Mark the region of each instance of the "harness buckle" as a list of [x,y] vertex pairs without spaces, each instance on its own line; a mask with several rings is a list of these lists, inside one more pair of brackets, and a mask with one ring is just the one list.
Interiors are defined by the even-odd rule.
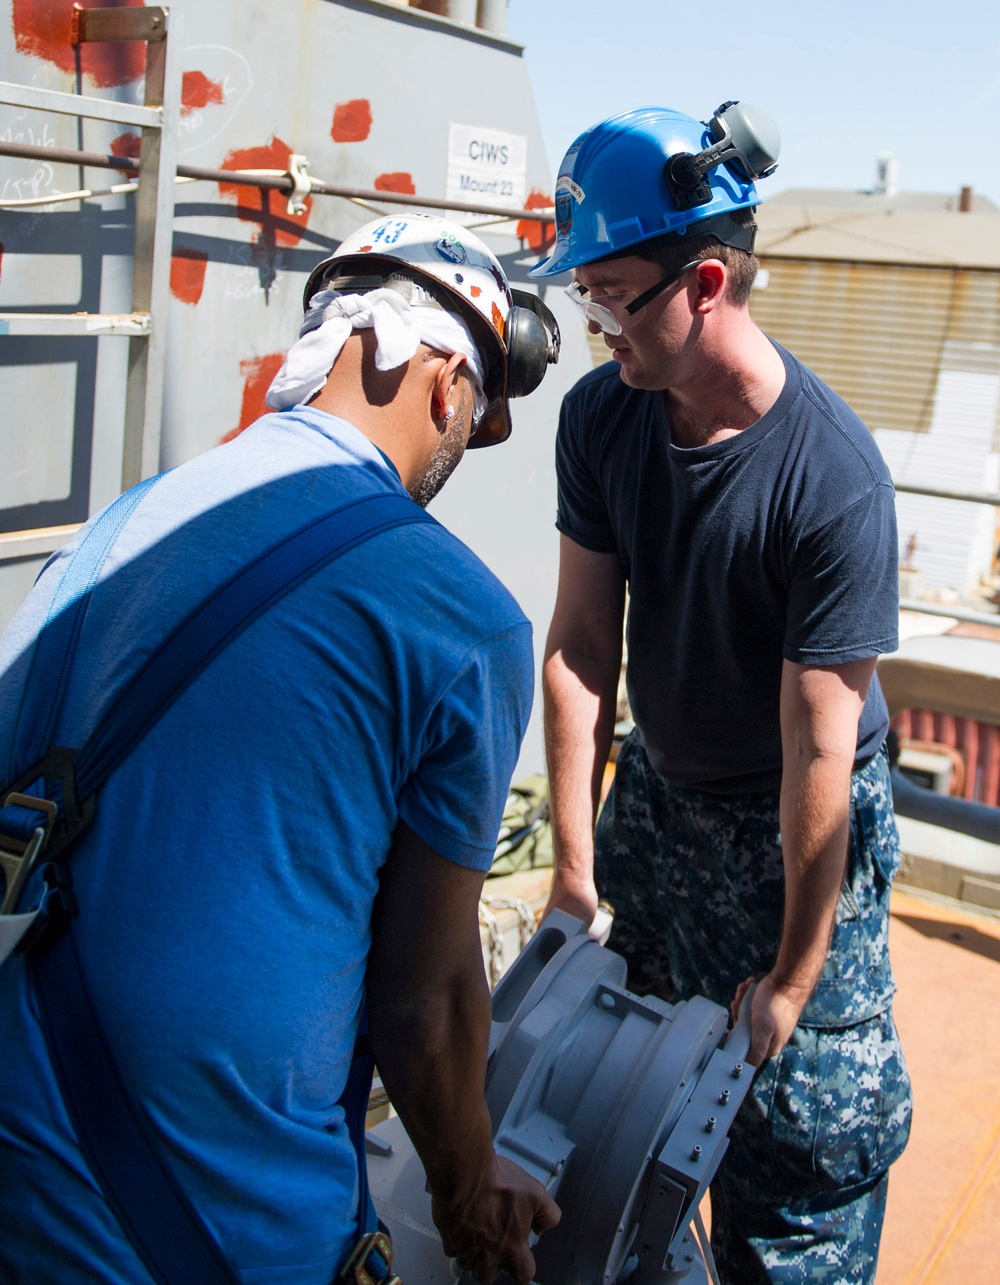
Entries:
[[94,815],[95,797],[80,801],[77,790],[74,763],[78,750],[52,745],[43,759],[15,780],[0,788],[0,865],[5,881],[0,914],[13,914],[32,874],[41,869],[45,885],[35,917],[14,949],[22,954],[61,931],[70,917],[77,913],[77,902],[65,858],[70,847],[88,827]]
[[0,812],[9,807],[16,806],[31,812],[42,814],[45,818],[43,825],[35,827],[26,840],[0,831],[0,862],[6,881],[6,890],[0,909],[0,914],[13,913],[22,890],[34,868],[40,855],[46,846],[54,828],[58,811],[56,805],[48,799],[30,796],[11,790],[0,799]]
[[72,879],[68,865],[60,862],[48,862],[40,868],[45,887],[35,917],[14,949],[14,954],[26,954],[58,936],[66,926],[70,918],[78,914],[78,901],[72,886]]
[[391,1271],[393,1251],[391,1241],[387,1233],[380,1230],[362,1235],[336,1279],[338,1285],[402,1285],[401,1278]]

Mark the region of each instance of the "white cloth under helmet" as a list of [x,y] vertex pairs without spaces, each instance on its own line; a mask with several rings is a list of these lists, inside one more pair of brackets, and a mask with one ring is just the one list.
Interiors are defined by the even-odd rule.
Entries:
[[363,294],[342,294],[335,290],[321,290],[312,298],[296,342],[289,350],[265,397],[268,407],[279,411],[308,401],[322,388],[349,335],[356,329],[374,328],[377,344],[375,359],[377,370],[393,370],[411,359],[422,342],[443,352],[465,355],[474,393],[474,418],[479,419],[486,409],[483,366],[469,328],[461,318],[429,301],[409,300],[392,288],[379,288]]

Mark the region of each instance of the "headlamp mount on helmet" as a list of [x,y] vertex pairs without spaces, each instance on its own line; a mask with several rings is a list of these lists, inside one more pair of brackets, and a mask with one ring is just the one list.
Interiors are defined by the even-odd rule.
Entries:
[[774,174],[780,141],[776,127],[770,116],[759,108],[732,99],[720,105],[706,125],[715,140],[713,144],[697,154],[679,153],[669,158],[664,167],[665,177],[677,209],[686,210],[709,203],[712,199],[712,191],[706,175],[720,164],[733,165],[749,183]]
[[664,238],[681,246],[702,235],[752,253],[754,228],[751,213],[760,202],[755,180],[773,173],[780,146],[780,134],[774,120],[760,108],[744,103],[724,102],[707,123],[674,109],[652,106],[622,112],[581,133],[564,155],[555,184],[556,238],[550,254],[528,270],[530,278],[546,278],[619,255],[635,254],[637,246]]

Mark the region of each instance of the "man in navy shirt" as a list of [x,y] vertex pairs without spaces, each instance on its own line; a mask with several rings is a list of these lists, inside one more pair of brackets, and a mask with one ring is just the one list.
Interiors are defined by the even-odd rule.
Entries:
[[[502,1267],[521,1285],[534,1274],[528,1238],[559,1219],[543,1187],[495,1152],[483,1089],[491,1013],[476,912],[532,699],[531,627],[508,592],[463,544],[433,520],[381,531],[303,581],[251,623],[183,692],[100,789],[94,821],[71,854],[78,909],[71,939],[116,1063],[151,1130],[160,1159],[195,1209],[234,1279],[257,1285],[332,1285],[356,1243],[362,1209],[359,1164],[345,1117],[352,1053],[366,1003],[375,1062],[425,1166],[444,1247],[485,1282]],[[303,525],[382,494],[426,506],[470,445],[501,442],[510,430],[507,391],[518,356],[501,338],[513,304],[499,263],[473,234],[436,216],[408,213],[364,226],[312,274],[302,332],[268,394],[270,413],[232,441],[165,474],[140,497],[100,570],[83,623],[53,743],[79,747],[158,643],[217,587]],[[40,1020],[32,968],[17,954],[0,967],[0,1280],[38,1285],[148,1285],[151,1276],[70,1119]],[[92,523],[50,562],[0,645],[0,780],[10,782],[32,767],[24,694],[38,640],[66,567]]]
[[[721,1277],[731,1285],[873,1282],[890,1164],[906,1145],[910,1113],[909,1083],[891,1015],[893,986],[887,951],[888,889],[900,859],[883,744],[889,718],[875,673],[876,657],[897,647],[897,553],[892,482],[867,429],[838,396],[757,328],[746,309],[754,277],[754,180],[769,172],[778,151],[777,130],[760,109],[725,103],[707,125],[660,107],[624,113],[579,136],[556,179],[556,246],[531,275],[575,274],[569,291],[613,360],[580,381],[564,400],[557,445],[560,579],[545,661],[546,731],[557,864],[550,904],[590,920],[600,894],[617,910],[610,945],[628,958],[631,987],[675,1001],[699,992],[737,1011],[753,978],[751,1060],[760,1068],[713,1190],[713,1241]],[[595,830],[599,788],[614,726],[627,588],[628,693],[636,726],[618,756],[616,779]]]

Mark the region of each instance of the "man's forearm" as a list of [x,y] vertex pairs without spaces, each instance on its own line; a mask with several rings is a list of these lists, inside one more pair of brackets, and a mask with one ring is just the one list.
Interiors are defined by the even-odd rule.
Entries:
[[444,994],[391,998],[372,1006],[371,1019],[373,1051],[383,1082],[423,1163],[433,1195],[444,1204],[460,1203],[475,1189],[494,1155],[490,1119],[483,1096],[491,1013],[490,997],[479,950],[461,985],[454,985]]
[[534,1270],[527,1240],[533,1227],[539,1232],[557,1221],[559,1212],[542,1187],[515,1164],[495,1155],[484,1091],[491,1008],[482,955],[477,909],[484,875],[475,869],[452,864],[400,819],[384,866],[373,912],[366,985],[373,1053],[387,1090],[424,1165],[432,1196],[432,1215],[447,1253],[486,1281],[503,1268],[518,1285],[528,1285]]
[[781,796],[781,828],[785,881],[785,904],[782,936],[772,975],[776,983],[804,1004],[815,987],[828,953],[838,898],[843,880],[847,857],[849,834],[850,780],[853,761],[842,756],[814,757],[785,765]]
[[556,649],[547,657],[544,669],[545,733],[551,813],[558,879],[582,884],[593,879],[593,830],[604,771],[613,738],[620,658],[595,659]]
[[543,674],[546,749],[555,858],[553,887],[547,910],[562,909],[589,922],[598,906],[593,880],[593,832],[602,779],[613,736],[616,702],[621,663],[625,579],[617,555],[587,550],[563,534],[560,540],[560,573],[556,604],[547,638]]
[[[760,981],[754,996],[749,1059],[755,1066],[778,1054],[788,1041],[819,978],[829,950],[837,902],[844,873],[848,845],[850,761],[839,758],[810,757],[785,763],[781,795],[781,836],[785,882],[784,916],[779,947],[772,970]],[[749,979],[738,988],[733,1007],[734,1017],[746,993]]]
[[[859,720],[875,664],[874,657],[835,666],[806,666],[785,660],[782,671],[781,716],[783,762],[780,807],[780,825],[785,881],[784,919],[779,947],[772,970],[761,980],[753,999],[750,1060],[758,1065],[766,1058],[776,1056],[787,1042],[819,978],[829,950],[837,902],[844,876],[849,842],[850,786]],[[737,991],[733,1012],[738,1008],[746,991],[746,982]]]

